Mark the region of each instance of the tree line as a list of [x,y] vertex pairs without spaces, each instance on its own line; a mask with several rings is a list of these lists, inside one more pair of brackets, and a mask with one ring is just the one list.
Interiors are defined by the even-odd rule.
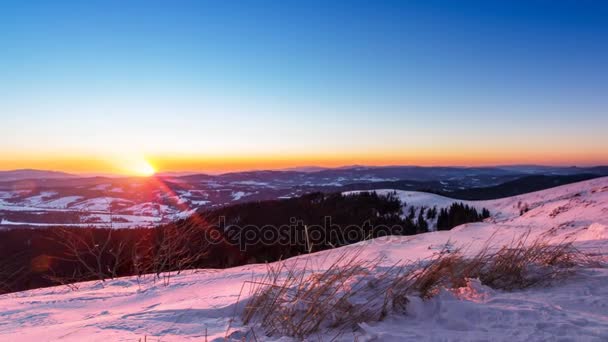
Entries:
[[483,208],[480,214],[475,208],[462,203],[454,203],[448,208],[442,208],[439,212],[437,220],[437,230],[449,230],[459,225],[472,222],[478,222],[490,217],[489,209]]
[[52,227],[36,229],[8,229],[0,231],[0,293],[4,293],[60,284],[70,284],[90,280],[102,281],[123,276],[150,276],[165,282],[172,272],[198,268],[226,268],[250,263],[271,262],[303,254],[342,246],[386,235],[412,235],[429,231],[432,221],[437,218],[438,229],[445,230],[459,224],[478,221],[490,215],[485,209],[479,214],[475,209],[458,202],[448,209],[426,208],[403,210],[404,205],[394,191],[383,195],[373,192],[361,192],[346,195],[338,193],[334,194],[312,193],[297,198],[243,203],[199,212],[188,218],[154,228],[119,229],[71,227]]

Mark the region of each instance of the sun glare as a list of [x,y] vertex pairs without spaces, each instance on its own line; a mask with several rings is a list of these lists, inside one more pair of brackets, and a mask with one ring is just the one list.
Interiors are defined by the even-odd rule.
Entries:
[[140,176],[147,177],[154,175],[156,172],[155,168],[147,161],[144,160],[134,166],[133,171],[136,175]]

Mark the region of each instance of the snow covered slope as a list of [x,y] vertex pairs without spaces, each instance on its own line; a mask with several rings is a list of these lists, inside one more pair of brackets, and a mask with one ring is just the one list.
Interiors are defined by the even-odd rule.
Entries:
[[[229,335],[240,341],[249,329],[239,324],[238,313],[242,306],[236,305],[243,283],[266,272],[266,265],[249,265],[225,270],[201,270],[173,277],[168,286],[148,279],[123,278],[102,284],[82,282],[76,292],[62,286],[0,296],[0,341],[137,341],[141,339],[171,341],[216,339],[220,340]],[[474,280],[456,292],[446,291],[427,301],[411,298],[405,315],[394,313],[381,322],[359,324],[359,329],[343,335],[337,340],[384,341],[430,340],[439,341],[528,341],[549,340],[572,341],[608,341],[608,271],[604,268],[583,269],[571,277],[549,287],[507,292],[491,289]],[[372,259],[382,255],[387,266],[400,261],[423,259],[448,246],[465,246],[472,253],[491,239],[496,243],[506,242],[529,231],[533,237],[543,234],[556,241],[568,238],[576,239],[576,246],[588,252],[606,255],[608,251],[608,178],[602,178],[500,200],[468,203],[490,209],[493,217],[484,222],[463,225],[446,232],[435,232],[407,237],[382,238],[338,249],[287,260],[286,263],[306,263],[322,270],[343,255],[344,250],[362,248],[362,257]],[[426,194],[400,193],[408,203],[423,203],[427,205],[449,205],[450,199]],[[248,336],[248,340],[267,340],[264,335]],[[289,341],[274,336],[272,340]],[[246,290],[241,298],[249,296]]]

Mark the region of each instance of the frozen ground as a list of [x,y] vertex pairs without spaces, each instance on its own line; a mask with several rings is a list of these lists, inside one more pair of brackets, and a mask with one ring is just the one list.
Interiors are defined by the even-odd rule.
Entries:
[[[172,277],[168,287],[149,278],[140,281],[134,278],[118,279],[104,283],[81,283],[77,292],[61,286],[0,296],[0,341],[142,341],[147,337],[147,341],[222,340],[227,336],[235,340],[291,340],[284,337],[265,337],[260,330],[255,337],[237,320],[242,304],[236,304],[243,283],[266,272],[266,265],[249,265],[225,270],[201,270]],[[604,268],[589,268],[580,270],[569,278],[551,286],[511,292],[490,289],[474,280],[456,291],[445,291],[427,301],[412,297],[405,314],[392,314],[380,322],[361,323],[358,328],[340,336],[337,340],[350,341],[422,341],[608,341],[608,270]],[[491,238],[496,245],[530,231],[533,238],[542,234],[556,241],[575,238],[577,247],[587,252],[605,256],[608,251],[608,177],[501,200],[469,203],[490,209],[494,217],[484,222],[460,226],[448,232],[435,232],[409,237],[390,237],[288,260],[287,263],[314,265],[319,270],[325,269],[348,249],[361,249],[362,258],[371,259],[382,256],[386,265],[425,258],[448,246],[464,246],[472,254]],[[445,205],[445,198],[435,198],[431,195],[401,192],[406,202]],[[323,334],[329,340],[337,335],[330,329]],[[528,207],[528,211],[521,215],[521,207]],[[247,290],[241,298],[247,299]]]

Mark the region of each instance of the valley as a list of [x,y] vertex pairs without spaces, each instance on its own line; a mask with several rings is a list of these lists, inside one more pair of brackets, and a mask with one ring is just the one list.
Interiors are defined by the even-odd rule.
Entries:
[[[606,168],[515,167],[504,168],[433,168],[405,167],[361,167],[315,170],[311,172],[295,171],[260,171],[240,172],[217,175],[196,174],[188,175],[161,174],[151,177],[87,177],[58,173],[44,173],[44,171],[0,172],[0,228],[59,226],[111,228],[128,228],[151,227],[187,217],[198,211],[239,203],[276,199],[293,198],[312,192],[332,193],[353,190],[396,189],[414,191],[428,191],[464,199],[485,194],[496,199],[502,194],[515,194],[530,191],[528,184],[539,184],[539,179],[521,180],[535,176],[547,177],[540,189],[608,174]],[[508,192],[498,188],[502,183]]]

